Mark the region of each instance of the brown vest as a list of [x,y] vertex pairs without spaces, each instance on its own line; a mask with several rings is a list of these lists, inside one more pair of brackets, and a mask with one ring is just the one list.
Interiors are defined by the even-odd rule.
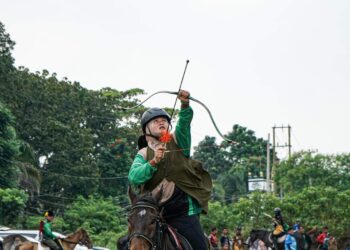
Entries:
[[[151,179],[145,183],[143,191],[151,191],[158,186],[161,181],[165,178],[169,181],[174,182],[176,186],[192,197],[196,199],[202,208],[204,213],[207,213],[208,209],[208,202],[211,196],[212,186],[212,181],[208,172],[202,167],[202,163],[198,161],[187,158],[184,156],[182,151],[176,144],[173,139],[167,144],[167,150],[171,151],[164,154],[165,156],[160,163],[157,164],[157,170]],[[147,160],[153,159],[154,155],[154,151],[148,147],[147,150]]]

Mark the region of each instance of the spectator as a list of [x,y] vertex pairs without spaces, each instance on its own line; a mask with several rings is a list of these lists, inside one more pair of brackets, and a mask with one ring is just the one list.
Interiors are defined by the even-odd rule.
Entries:
[[218,244],[217,232],[217,228],[215,227],[213,227],[211,231],[211,233],[209,237],[209,241],[214,250],[218,250],[219,249]]
[[295,237],[293,236],[294,232],[293,228],[291,226],[289,229],[288,227],[287,235],[285,241],[285,249],[288,250],[297,250],[297,243]]
[[295,224],[293,225],[293,229],[296,233],[297,232],[300,230],[301,224],[301,220],[299,219],[297,219]]
[[222,233],[222,235],[220,239],[221,246],[223,249],[224,245],[228,244],[228,245],[230,249],[230,239],[228,235],[228,231],[227,227],[224,227]]
[[323,227],[323,231],[316,239],[317,244],[318,242],[318,249],[323,250],[327,250],[328,248],[328,242],[329,238],[328,227],[326,226]]
[[241,231],[241,227],[237,227],[236,229],[236,233],[233,239],[233,250],[241,250],[245,249],[243,247],[243,241],[244,243],[243,237]]
[[224,246],[222,246],[221,250],[230,250],[230,248],[229,244],[224,244]]

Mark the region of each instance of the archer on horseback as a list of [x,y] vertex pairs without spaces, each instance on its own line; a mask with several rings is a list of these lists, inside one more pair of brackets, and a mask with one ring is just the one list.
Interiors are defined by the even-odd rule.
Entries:
[[55,214],[50,210],[44,213],[45,218],[44,220],[40,222],[40,234],[42,234],[42,238],[41,242],[46,245],[52,250],[62,250],[62,248],[57,240],[60,238],[60,237],[53,234],[52,229],[52,223],[54,219]]
[[282,216],[281,209],[277,207],[274,210],[275,217],[271,219],[273,219],[274,227],[273,236],[273,240],[274,248],[277,250],[278,248],[278,238],[284,236],[286,233],[289,227],[289,225],[285,224]]
[[170,134],[169,131],[171,127],[171,118],[165,110],[158,108],[152,108],[148,110],[142,115],[141,122],[143,133],[138,142],[139,150],[130,169],[128,178],[130,183],[134,186],[140,187],[141,193],[152,192],[156,192],[162,189],[161,207],[163,210],[163,216],[167,223],[174,228],[190,242],[194,250],[202,250],[207,248],[206,243],[206,239],[199,221],[199,214],[207,212],[209,199],[211,194],[212,184],[209,174],[204,170],[199,162],[190,159],[191,137],[190,125],[193,115],[193,111],[189,104],[189,99],[190,93],[181,89],[178,94],[178,98],[181,102],[181,108],[176,126],[175,132]]

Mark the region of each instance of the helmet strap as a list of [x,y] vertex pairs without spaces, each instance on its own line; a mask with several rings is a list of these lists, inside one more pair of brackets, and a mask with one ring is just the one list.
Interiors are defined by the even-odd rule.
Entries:
[[[148,128],[149,124],[148,122],[145,129],[146,134],[145,132],[145,136],[149,136],[158,140],[159,140],[160,137],[158,137],[152,134],[150,129],[149,126]],[[171,131],[172,130],[172,126],[171,123],[167,123],[169,124],[167,131]],[[147,133],[148,132],[150,133]]]

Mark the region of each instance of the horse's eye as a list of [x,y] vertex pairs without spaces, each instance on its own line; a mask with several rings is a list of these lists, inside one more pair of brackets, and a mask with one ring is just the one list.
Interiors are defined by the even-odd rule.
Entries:
[[156,219],[153,219],[151,222],[151,224],[155,224],[156,223]]

